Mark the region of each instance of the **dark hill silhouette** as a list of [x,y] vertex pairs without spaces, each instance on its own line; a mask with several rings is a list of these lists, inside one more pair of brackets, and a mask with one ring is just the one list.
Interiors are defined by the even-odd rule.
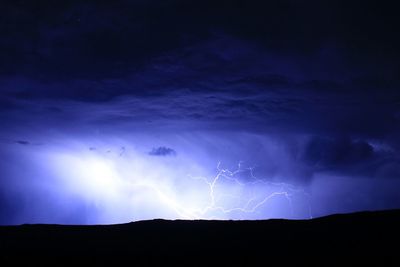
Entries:
[[389,210],[335,215],[309,220],[284,220],[278,219],[258,221],[221,221],[149,220],[117,225],[91,226],[43,225],[0,226],[0,266],[19,264],[25,262],[34,265],[51,264],[55,266],[88,263],[92,265],[112,265],[126,263],[131,266],[146,266],[150,265],[165,266],[191,266],[200,264],[207,266],[218,263],[223,265],[248,266],[253,265],[268,266],[297,265],[301,264],[322,266],[332,265],[336,266],[362,264],[385,266],[390,265],[399,265],[400,210]]

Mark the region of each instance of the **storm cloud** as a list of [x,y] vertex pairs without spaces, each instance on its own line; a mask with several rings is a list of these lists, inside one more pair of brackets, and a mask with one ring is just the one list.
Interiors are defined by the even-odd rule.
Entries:
[[[173,1],[108,1],[55,3],[48,1],[37,3],[6,1],[1,4],[0,71],[0,152],[4,160],[0,164],[0,223],[43,222],[91,223],[129,220],[129,216],[109,214],[112,205],[118,206],[122,215],[127,207],[121,202],[131,200],[124,188],[121,198],[109,195],[101,200],[102,191],[58,191],[66,185],[74,188],[61,169],[70,171],[75,165],[85,171],[84,164],[97,166],[96,159],[122,177],[136,172],[130,169],[132,164],[151,181],[158,177],[164,185],[184,186],[187,175],[212,177],[218,172],[217,165],[233,170],[240,164],[248,171],[244,181],[253,179],[248,172],[264,182],[289,184],[301,187],[316,205],[315,215],[346,211],[400,207],[400,199],[392,189],[398,184],[400,176],[400,82],[398,72],[400,68],[400,39],[395,26],[397,17],[395,8],[372,1],[336,1],[331,3],[282,1],[278,3],[265,1]],[[270,216],[304,218],[304,214],[276,213]],[[348,206],[332,199],[350,196],[353,204]],[[45,215],[46,196],[53,201],[49,208],[55,216]],[[60,167],[58,171],[44,164],[57,159]],[[74,177],[91,180],[91,175],[74,173]],[[68,201],[64,214],[55,211]],[[372,193],[376,202],[365,204]],[[361,188],[359,195],[351,195],[355,188]],[[134,218],[152,218],[142,209],[144,216]],[[34,206],[27,212],[29,203]]]

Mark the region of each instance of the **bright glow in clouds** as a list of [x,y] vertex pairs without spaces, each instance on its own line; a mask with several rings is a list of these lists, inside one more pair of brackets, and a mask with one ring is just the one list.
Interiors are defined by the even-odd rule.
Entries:
[[45,151],[43,162],[48,165],[57,185],[64,193],[68,193],[94,206],[97,211],[94,223],[119,223],[137,220],[158,218],[173,219],[262,219],[274,217],[297,218],[311,218],[311,211],[309,201],[310,196],[302,188],[279,182],[272,182],[262,177],[256,177],[253,167],[247,162],[240,162],[232,169],[224,167],[224,161],[217,161],[211,166],[206,166],[207,160],[202,160],[201,153],[186,154],[178,152],[176,156],[152,156],[130,143],[123,146],[101,144],[95,148],[90,149],[86,144],[74,143],[67,147],[53,147]]

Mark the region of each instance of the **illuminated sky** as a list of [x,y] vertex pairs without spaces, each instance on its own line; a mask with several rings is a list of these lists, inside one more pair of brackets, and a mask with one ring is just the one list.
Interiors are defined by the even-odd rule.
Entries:
[[337,1],[323,4],[318,1],[270,3],[266,1],[153,1],[67,1],[69,3],[5,1],[0,4],[0,157],[0,224],[36,223],[115,223],[154,218],[225,219],[308,218],[340,212],[400,208],[400,79],[400,40],[397,33],[395,8],[372,1]]

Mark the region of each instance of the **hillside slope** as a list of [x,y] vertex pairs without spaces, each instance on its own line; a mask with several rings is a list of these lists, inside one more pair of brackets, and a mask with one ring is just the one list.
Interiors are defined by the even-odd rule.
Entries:
[[172,264],[189,266],[195,264],[208,265],[212,263],[233,264],[244,266],[257,263],[264,266],[272,264],[287,265],[292,264],[327,265],[350,264],[350,260],[359,264],[397,265],[398,241],[400,237],[400,210],[392,210],[336,215],[303,221],[279,220],[249,221],[188,221],[180,220],[174,221],[160,220],[142,221],[119,225],[91,226],[40,225],[0,226],[0,266],[16,264],[27,261],[34,264],[51,264],[55,265],[89,263],[97,265],[107,265],[127,262],[131,265],[139,266]]

